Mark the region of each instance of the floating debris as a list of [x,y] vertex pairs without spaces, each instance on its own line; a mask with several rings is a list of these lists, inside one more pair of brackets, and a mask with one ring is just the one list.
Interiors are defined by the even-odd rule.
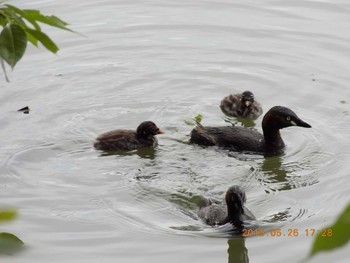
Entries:
[[28,108],[30,107],[26,106],[22,108],[17,111],[22,112],[25,114],[29,114],[30,109]]

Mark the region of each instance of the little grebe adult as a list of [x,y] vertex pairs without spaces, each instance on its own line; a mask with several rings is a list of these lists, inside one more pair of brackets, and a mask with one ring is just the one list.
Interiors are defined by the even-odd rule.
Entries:
[[197,127],[192,130],[190,141],[197,144],[207,146],[218,146],[226,148],[232,151],[243,152],[249,152],[257,154],[270,155],[276,155],[282,153],[285,146],[280,134],[280,129],[292,126],[296,126],[308,128],[312,128],[309,124],[303,121],[290,109],[282,106],[274,106],[266,113],[262,121],[263,135],[255,130],[237,126],[211,127],[205,127],[198,123],[197,122]]

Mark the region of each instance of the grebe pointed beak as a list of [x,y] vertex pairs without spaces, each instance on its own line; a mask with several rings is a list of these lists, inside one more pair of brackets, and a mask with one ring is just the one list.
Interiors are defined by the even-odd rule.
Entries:
[[311,128],[312,126],[309,124],[305,122],[300,119],[295,121],[295,125],[298,126],[307,128]]

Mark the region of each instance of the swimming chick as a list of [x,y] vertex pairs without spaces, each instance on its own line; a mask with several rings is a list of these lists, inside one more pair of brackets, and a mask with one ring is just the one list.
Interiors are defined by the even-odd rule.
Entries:
[[227,96],[221,101],[220,106],[221,110],[226,114],[230,116],[244,118],[254,118],[254,119],[260,116],[263,112],[262,108],[259,102],[256,101],[252,92],[248,91],[245,91],[241,94],[232,94]]
[[244,191],[238,186],[234,185],[228,189],[225,196],[226,206],[209,202],[207,206],[200,208],[198,215],[205,223],[212,226],[219,225],[223,225],[227,223],[231,223],[237,226],[241,225],[245,220],[255,220],[255,217],[244,205],[246,201],[246,196]]
[[115,130],[104,133],[97,137],[94,143],[94,147],[97,149],[107,151],[127,151],[134,150],[140,148],[155,147],[157,144],[157,140],[154,136],[158,134],[163,134],[164,132],[157,127],[153,122],[149,121],[145,121],[140,124],[135,131],[131,130]]
[[285,146],[280,134],[280,129],[292,126],[296,126],[308,128],[312,128],[309,124],[303,121],[290,109],[282,106],[274,106],[266,113],[262,121],[262,125],[263,135],[255,130],[237,126],[211,127],[203,127],[201,124],[197,123],[197,127],[192,130],[191,135],[190,142],[206,146],[218,146],[226,148],[232,151],[243,152],[247,152],[266,155],[276,155],[282,153]]

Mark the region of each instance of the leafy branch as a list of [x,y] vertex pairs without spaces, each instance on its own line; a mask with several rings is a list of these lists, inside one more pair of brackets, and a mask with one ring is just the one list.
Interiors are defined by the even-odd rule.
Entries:
[[40,23],[72,32],[74,32],[67,27],[67,23],[56,16],[52,15],[48,16],[41,14],[40,10],[28,9],[20,9],[14,6],[6,4],[5,5],[0,3],[0,25],[2,28],[0,35],[0,63],[5,75],[5,79],[9,81],[6,73],[5,62],[10,66],[12,70],[25,53],[28,41],[29,42],[38,48],[38,43],[40,43],[49,51],[56,54],[59,49],[55,43],[48,35],[43,32],[40,26]]

